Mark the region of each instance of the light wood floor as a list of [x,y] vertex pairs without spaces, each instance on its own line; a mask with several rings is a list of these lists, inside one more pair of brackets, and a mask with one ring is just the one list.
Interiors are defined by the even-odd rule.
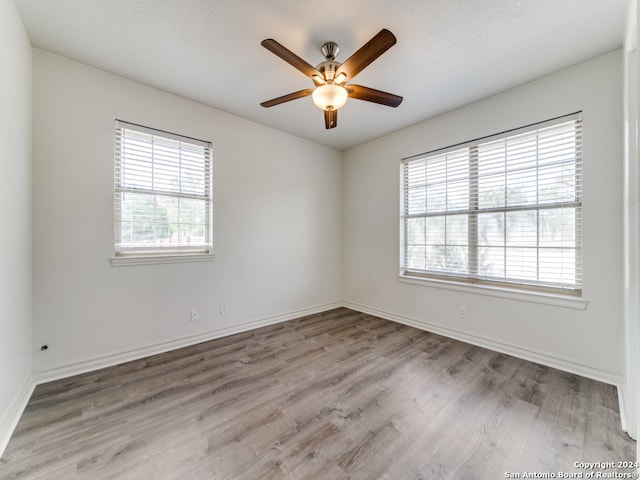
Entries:
[[604,384],[342,308],[38,386],[0,462],[0,478],[50,479],[365,479],[505,479],[505,472],[579,472],[573,462],[634,461],[636,444],[621,431],[615,387]]

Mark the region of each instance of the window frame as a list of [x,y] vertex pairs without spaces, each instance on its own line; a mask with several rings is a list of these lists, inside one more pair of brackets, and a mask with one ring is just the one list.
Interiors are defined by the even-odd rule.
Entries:
[[[206,261],[213,261],[213,165],[212,142],[198,139],[116,119],[114,133],[114,248],[110,261],[113,266],[132,265],[144,265],[158,263],[176,263]],[[199,242],[193,246],[183,245],[146,245],[142,246],[122,245],[122,195],[128,193],[204,201],[204,242]],[[175,144],[175,149],[169,148],[171,155],[171,167],[176,168],[181,179],[184,171],[182,147],[202,149],[202,157],[197,157],[197,161],[202,161],[202,181],[203,193],[184,192],[181,180],[177,190],[154,187],[155,178],[152,172],[148,179],[152,187],[128,186],[123,184],[123,172],[127,167],[126,160],[123,156],[124,136],[126,131],[150,136],[149,144],[153,145],[156,140]],[[158,163],[155,152],[143,158],[153,172]]]
[[[429,283],[433,286],[473,292],[481,287],[485,293],[494,294],[501,291],[511,291],[519,294],[563,298],[582,298],[582,252],[583,248],[582,227],[582,111],[555,118],[468,141],[402,159],[400,163],[400,280],[409,283]],[[491,143],[509,139],[518,135],[535,132],[541,129],[566,123],[575,122],[576,149],[573,162],[576,177],[574,185],[575,197],[573,201],[542,202],[539,198],[540,162],[536,152],[536,203],[512,207],[506,205],[493,208],[481,208],[479,204],[479,172],[478,148]],[[532,281],[523,278],[513,279],[497,279],[480,273],[478,258],[481,247],[478,230],[478,215],[485,213],[502,213],[522,211],[535,211],[538,225],[536,232],[536,268],[540,268],[540,242],[539,211],[572,207],[574,214],[575,229],[574,250],[575,286],[560,282],[555,284],[538,280]],[[410,213],[408,190],[408,164],[424,161],[426,170],[427,161],[451,152],[456,152],[464,149],[468,150],[469,171],[467,192],[469,205],[467,209],[446,209],[429,214],[426,204],[422,213]],[[455,215],[466,215],[468,220],[467,273],[457,273],[449,271],[422,269],[408,266],[408,252],[409,246],[407,238],[408,218],[425,218],[432,217],[450,217]],[[426,192],[428,182],[425,169],[424,187]],[[506,228],[503,249],[507,249]],[[579,309],[587,305],[578,299]],[[505,155],[505,175],[509,172]],[[505,256],[504,268],[506,272],[507,261]],[[425,236],[424,247],[429,246]],[[449,186],[451,182],[447,180],[445,185]]]

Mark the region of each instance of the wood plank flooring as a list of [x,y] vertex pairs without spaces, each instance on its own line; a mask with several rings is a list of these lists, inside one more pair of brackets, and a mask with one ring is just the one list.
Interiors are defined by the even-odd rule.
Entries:
[[0,462],[0,478],[5,479],[313,479],[505,479],[507,473],[587,472],[573,462],[634,461],[636,445],[621,430],[615,387],[611,386],[357,312],[341,308],[38,386]]

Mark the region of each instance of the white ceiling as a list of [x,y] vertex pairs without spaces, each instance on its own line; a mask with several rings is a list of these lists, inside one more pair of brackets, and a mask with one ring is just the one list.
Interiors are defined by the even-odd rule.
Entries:
[[[620,47],[623,41],[626,0],[349,0],[110,0],[15,0],[33,45],[139,81],[292,134],[342,150]],[[323,113],[314,107],[309,97],[266,109],[259,102],[313,86],[311,80],[260,45],[261,40],[272,37],[314,66],[324,60],[319,48],[325,41],[337,41],[341,50],[337,60],[344,61],[383,27],[395,33],[398,43],[360,73],[353,82],[400,95],[405,101],[395,109],[353,99],[339,112],[338,128],[325,131]]]

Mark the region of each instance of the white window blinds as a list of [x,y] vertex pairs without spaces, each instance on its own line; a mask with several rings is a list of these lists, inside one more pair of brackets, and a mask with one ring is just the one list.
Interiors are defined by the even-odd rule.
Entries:
[[211,222],[212,212],[212,170],[211,143],[132,124],[117,120],[115,134],[115,255],[145,254],[210,253],[212,246]]
[[554,292],[581,295],[582,279],[581,247],[582,243],[582,135],[580,114],[575,114],[403,160],[401,170],[402,185],[401,214],[402,236],[401,270],[403,275],[436,277],[471,282],[550,290]]

